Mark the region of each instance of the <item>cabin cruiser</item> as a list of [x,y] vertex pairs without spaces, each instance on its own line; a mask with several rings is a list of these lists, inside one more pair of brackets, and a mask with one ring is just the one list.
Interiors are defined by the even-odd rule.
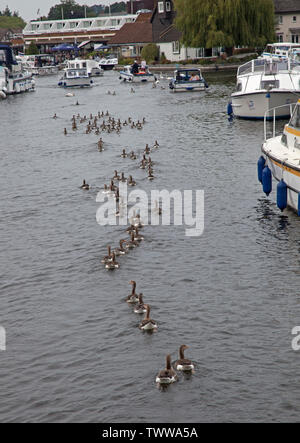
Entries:
[[77,88],[91,87],[93,84],[93,80],[91,80],[86,68],[73,68],[65,68],[63,76],[58,84],[58,86],[66,88],[74,87]]
[[289,52],[293,50],[294,49],[300,49],[300,44],[298,43],[290,43],[276,42],[278,43],[268,44],[266,47],[264,51],[259,58],[268,59],[273,58],[271,59],[278,60],[287,59],[289,56]]
[[153,75],[149,70],[147,66],[139,66],[139,68],[138,72],[132,72],[132,66],[130,65],[126,65],[128,66],[124,66],[123,70],[120,71],[120,80],[137,83],[140,83],[153,82],[157,80],[156,76]]
[[[255,59],[239,67],[237,75],[236,91],[231,96],[232,101],[231,105],[233,114],[237,117],[248,119],[263,119],[266,111],[271,108],[282,106],[278,111],[276,118],[290,118],[290,109],[288,105],[295,102],[300,96],[300,65],[289,58],[285,60],[276,60],[272,59]],[[272,118],[270,115],[266,118]]]
[[70,69],[86,69],[89,76],[90,77],[96,77],[103,76],[103,70],[100,65],[96,60],[74,59],[76,60],[67,61],[67,68]]
[[[269,139],[267,133],[269,123],[265,122],[265,140],[262,146],[262,155],[258,162],[258,176],[259,180],[263,185],[264,192],[268,195],[272,192],[272,177],[278,182],[277,189],[277,205],[282,211],[288,206],[297,211],[300,217],[300,99],[298,102],[290,106],[294,109],[289,123],[285,125],[283,132],[277,136],[275,118],[272,127],[272,135]],[[272,114],[280,113],[280,108],[273,108]]]
[[7,95],[10,95],[28,91],[33,91],[35,88],[35,83],[32,77],[32,73],[29,72],[23,68],[21,64],[17,62],[12,50],[8,45],[0,45],[0,98],[5,99]]
[[170,81],[169,86],[170,90],[174,92],[179,91],[202,91],[209,87],[206,82],[201,73],[201,70],[193,68],[194,69],[179,69],[174,72],[174,78]]
[[100,67],[104,70],[112,70],[117,64],[118,66],[118,58],[114,55],[109,55],[111,56],[101,58],[99,62]]
[[48,54],[40,54],[38,55],[19,55],[15,58],[22,64],[23,67],[34,75],[37,76],[54,75],[58,73],[58,67],[55,61],[55,56]]

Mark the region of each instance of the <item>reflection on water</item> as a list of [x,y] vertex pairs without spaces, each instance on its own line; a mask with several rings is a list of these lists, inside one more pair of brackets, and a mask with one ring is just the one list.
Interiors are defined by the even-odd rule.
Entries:
[[[37,93],[16,96],[0,103],[1,113],[1,216],[0,259],[2,272],[0,278],[1,299],[0,324],[7,330],[7,351],[0,353],[2,389],[0,416],[2,421],[168,422],[231,421],[296,421],[299,417],[300,399],[298,355],[291,350],[291,329],[299,323],[299,218],[291,211],[280,212],[275,205],[275,191],[266,199],[257,180],[256,166],[263,137],[263,123],[235,120],[230,123],[226,112],[227,102],[236,80],[233,74],[211,73],[204,74],[211,88],[205,93],[170,94],[164,79],[155,90],[149,85],[135,86],[135,93],[130,92],[131,86],[119,83],[117,72],[107,72],[91,90],[77,90],[74,97],[65,97],[65,92],[55,86],[57,78],[52,77],[37,79]],[[100,262],[108,243],[116,247],[124,234],[124,227],[100,227],[96,222],[97,192],[116,170],[132,175],[141,189],[205,189],[205,231],[202,237],[186,238],[183,227],[148,226],[144,229],[145,243],[124,259],[118,272],[107,273]],[[105,151],[98,152],[96,135],[70,131],[72,114],[87,114],[108,110],[116,117],[148,120],[143,131],[122,130],[120,134],[103,134]],[[168,352],[175,361],[180,344],[189,344],[189,356],[196,364],[195,374],[180,374],[179,381],[163,392],[155,388],[155,377]],[[128,291],[128,281],[135,279],[159,326],[158,332],[152,335],[140,333],[137,319],[124,301]],[[154,154],[156,180],[150,183],[132,161],[119,157],[123,148],[142,154],[146,143],[153,144],[156,138],[161,146]],[[84,194],[79,188],[84,177],[93,188]],[[106,94],[108,90],[116,90],[116,96]],[[68,137],[63,134],[63,127],[68,127]]]

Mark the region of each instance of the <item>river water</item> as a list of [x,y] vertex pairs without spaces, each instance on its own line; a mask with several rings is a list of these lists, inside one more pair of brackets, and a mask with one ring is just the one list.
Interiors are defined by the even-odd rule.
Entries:
[[[300,231],[299,218],[291,211],[280,213],[275,204],[275,193],[265,198],[257,181],[256,165],[263,139],[263,122],[227,121],[226,105],[235,82],[234,74],[206,74],[211,89],[203,93],[171,94],[164,79],[154,90],[150,85],[136,86],[133,94],[130,85],[120,84],[117,72],[107,72],[91,90],[75,90],[75,97],[66,97],[64,91],[56,87],[58,77],[38,78],[36,92],[12,97],[0,103],[1,123],[0,230],[1,297],[0,324],[7,330],[6,352],[0,352],[0,420],[30,422],[145,422],[298,421],[300,416],[299,354],[291,349],[292,328],[300,324]],[[185,226],[147,226],[143,231],[145,239],[141,246],[120,260],[121,268],[114,272],[107,272],[100,262],[108,244],[115,246],[124,235],[124,226],[100,227],[96,221],[98,188],[109,182],[115,169],[133,175],[140,189],[205,190],[205,230],[201,237],[185,237]],[[147,119],[144,129],[140,131],[124,127],[120,134],[101,134],[106,147],[102,153],[97,150],[97,136],[85,133],[84,124],[75,133],[71,129],[72,114],[88,115],[104,110],[119,118]],[[195,373],[189,377],[180,375],[178,382],[163,391],[157,388],[154,376],[164,367],[166,354],[170,353],[175,361],[180,344],[190,345],[185,354],[196,363]],[[158,332],[151,335],[142,333],[138,328],[140,319],[123,300],[129,293],[131,279],[137,280],[137,289],[152,307],[151,315],[159,324]],[[151,155],[155,163],[155,180],[150,183],[134,161],[120,158],[122,148],[133,149],[141,155],[146,143],[152,145],[157,138],[161,147]],[[92,187],[87,193],[79,189],[84,177]],[[116,95],[106,93],[116,90]]]

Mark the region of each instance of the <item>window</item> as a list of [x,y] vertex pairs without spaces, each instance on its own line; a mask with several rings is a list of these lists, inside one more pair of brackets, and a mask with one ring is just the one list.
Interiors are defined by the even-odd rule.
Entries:
[[296,22],[297,20],[297,16],[293,16],[293,22]]
[[166,12],[170,12],[171,10],[171,5],[170,1],[167,1],[166,4]]
[[204,58],[205,56],[205,49],[203,48],[197,48],[196,51],[196,58]]
[[236,86],[236,92],[241,92],[242,90],[242,83],[240,82],[238,82]]
[[289,124],[291,126],[295,128],[300,128],[300,106],[296,106],[296,108]]
[[274,88],[276,88],[278,89],[280,85],[279,80],[263,80],[265,81],[261,81],[261,89],[270,90]]
[[279,34],[278,36],[277,34],[277,41],[281,43],[283,42],[283,34]]
[[292,35],[292,43],[299,43],[299,35],[294,35],[296,34]]
[[76,22],[70,22],[70,28],[75,28],[76,26]]
[[284,16],[280,15],[278,21],[279,24],[283,24],[283,17]]
[[158,2],[158,11],[159,13],[163,13],[164,11],[164,3],[162,2]]
[[172,48],[173,54],[179,54],[180,52],[180,45],[179,41],[176,41],[172,42]]

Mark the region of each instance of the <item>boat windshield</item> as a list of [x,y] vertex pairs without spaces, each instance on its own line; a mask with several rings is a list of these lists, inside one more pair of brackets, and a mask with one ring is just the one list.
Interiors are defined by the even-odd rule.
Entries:
[[177,71],[176,76],[176,80],[180,82],[189,81],[200,81],[201,79],[201,74],[199,70],[188,70],[184,71]]
[[300,129],[300,104],[299,101],[295,109],[291,119],[289,123],[289,126],[294,127],[292,128]]

